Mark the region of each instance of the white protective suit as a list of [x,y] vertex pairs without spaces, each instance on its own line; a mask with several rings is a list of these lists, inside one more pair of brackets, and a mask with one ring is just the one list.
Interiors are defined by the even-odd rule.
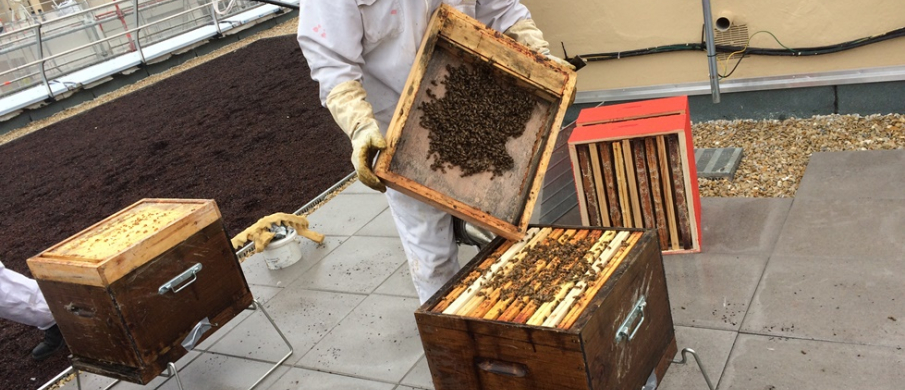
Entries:
[[34,326],[41,330],[46,330],[54,325],[55,321],[39,288],[35,281],[7,268],[0,261],[0,317],[9,320],[27,325]]
[[[385,134],[433,12],[444,2],[499,31],[505,31],[517,21],[530,18],[529,10],[517,0],[301,0],[298,33],[298,41],[311,70],[311,77],[320,83],[320,96],[323,104],[334,87],[341,83],[356,80],[361,81],[368,94],[367,100],[372,106],[381,132]],[[459,270],[451,216],[439,210],[391,189],[387,189],[386,195],[406,254],[415,287],[422,303],[428,299]]]

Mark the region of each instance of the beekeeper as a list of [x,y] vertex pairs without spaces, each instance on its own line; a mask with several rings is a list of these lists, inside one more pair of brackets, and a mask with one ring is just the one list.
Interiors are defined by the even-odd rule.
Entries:
[[386,147],[385,134],[433,12],[443,3],[450,5],[496,30],[501,31],[528,47],[565,64],[562,60],[551,56],[546,42],[532,20],[528,9],[517,0],[358,0],[350,1],[301,0],[297,38],[311,71],[311,77],[319,83],[321,101],[329,109],[340,128],[350,137],[353,149],[352,161],[361,183],[385,193],[407,257],[414,284],[422,304],[459,270],[451,215],[384,186],[371,170],[374,154]]
[[7,268],[0,261],[0,318],[36,327],[44,332],[44,339],[33,350],[31,355],[34,360],[43,360],[62,348],[64,344],[62,335],[59,330],[44,298],[35,281]]

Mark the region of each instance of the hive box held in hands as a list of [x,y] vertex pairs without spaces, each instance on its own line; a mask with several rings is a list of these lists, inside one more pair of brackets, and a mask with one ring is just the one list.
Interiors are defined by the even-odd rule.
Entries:
[[[524,288],[516,286],[516,298],[504,299],[501,295],[487,292],[498,287],[474,277],[508,272],[505,266],[493,269],[508,257],[503,251],[515,244],[500,237],[486,247],[432,298],[416,311],[415,315],[435,389],[546,389],[567,390],[640,389],[652,372],[661,380],[677,351],[661,253],[655,231],[648,230],[591,227],[565,228],[604,234],[599,239],[607,248],[601,252],[588,251],[592,258],[601,258],[601,271],[586,284],[580,295],[559,295],[550,308],[523,309],[517,317],[506,316],[511,309],[485,311],[481,307],[506,307],[512,303],[533,302],[519,297]],[[529,284],[545,278],[530,265],[525,273],[510,271]],[[572,262],[587,261],[584,256],[559,259],[567,269],[575,266]],[[490,300],[488,305],[470,303],[456,307],[462,296],[468,303],[475,299]],[[527,311],[528,315],[540,313],[540,319],[518,320]],[[542,235],[531,229],[527,237]],[[476,285],[481,293],[464,287]],[[573,287],[565,283],[562,292]],[[621,245],[620,234],[628,245]],[[564,278],[553,284],[574,279]]]
[[658,232],[661,251],[668,253],[700,252],[701,245],[700,199],[687,97],[678,97],[599,107],[582,110],[568,142],[582,223],[591,226],[607,226],[654,229]]
[[28,260],[28,264],[41,289],[71,352],[72,366],[77,369],[145,385],[188,351],[181,344],[200,321],[207,319],[212,325],[198,342],[214,332],[252,303],[252,296],[223,226],[220,213],[213,200],[144,199],[73,236]]
[[[531,216],[565,111],[573,100],[576,78],[575,72],[552,61],[446,5],[441,5],[432,19],[387,132],[388,148],[380,154],[374,172],[390,187],[507,238],[518,239],[524,234]],[[514,162],[513,167],[499,175],[485,172],[464,176],[457,165],[443,170],[430,168],[437,156],[429,156],[429,131],[420,125],[424,114],[420,107],[428,99],[443,98],[447,90],[443,82],[451,66],[469,68],[490,66],[496,77],[495,81],[518,88],[520,94],[535,99],[534,107],[522,135],[508,141],[505,147]],[[481,99],[481,90],[473,91],[474,99]]]

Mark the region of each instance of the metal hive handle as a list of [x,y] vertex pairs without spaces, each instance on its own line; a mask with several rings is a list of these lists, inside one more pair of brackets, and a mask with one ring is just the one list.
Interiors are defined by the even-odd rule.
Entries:
[[[645,296],[641,296],[628,316],[619,327],[615,338],[617,343],[623,341],[630,341],[633,339],[643,323],[645,319],[644,309],[647,303]],[[640,318],[634,328],[629,332],[630,327],[640,315]]]
[[[196,281],[197,279],[197,273],[202,269],[202,265],[200,263],[196,263],[190,268],[174,278],[160,286],[158,290],[159,295],[165,294],[171,290],[174,294],[179,292]],[[177,288],[177,286],[189,279],[192,278],[188,282]]]

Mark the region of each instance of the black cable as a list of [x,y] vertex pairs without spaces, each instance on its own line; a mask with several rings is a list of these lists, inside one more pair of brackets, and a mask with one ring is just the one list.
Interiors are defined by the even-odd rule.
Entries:
[[743,52],[742,51],[741,56],[732,69],[728,74],[724,75],[719,75],[719,78],[722,79],[730,77],[733,74],[747,54],[748,53]]

